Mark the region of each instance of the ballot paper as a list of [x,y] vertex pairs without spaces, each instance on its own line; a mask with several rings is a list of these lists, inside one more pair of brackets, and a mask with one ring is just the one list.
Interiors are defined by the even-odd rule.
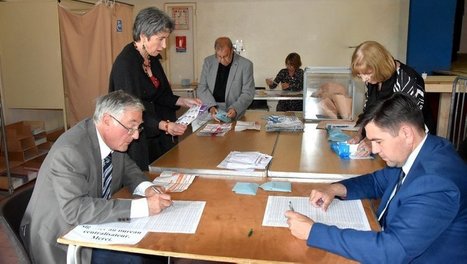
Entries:
[[197,175],[191,174],[187,174],[169,171],[163,171],[160,175],[153,180],[154,185],[163,186],[167,192],[171,193],[174,192],[181,192],[187,189],[191,184]]
[[333,225],[343,229],[348,228],[365,231],[371,230],[370,226],[361,201],[359,200],[354,200],[342,201],[335,198],[325,213],[321,208],[314,208],[309,202],[309,197],[268,196],[268,199],[265,211],[262,225],[265,226],[284,227],[288,227],[287,222],[287,218],[283,216],[288,209],[289,211],[291,207],[297,212],[310,217],[313,221],[329,225]]
[[175,123],[186,125],[188,125],[192,123],[195,119],[207,110],[207,106],[205,105],[194,105],[181,116],[179,117]]
[[272,159],[272,156],[258,152],[247,152],[231,151],[227,156],[217,167],[222,168],[238,170],[248,170],[261,169],[265,169],[266,167]]
[[216,123],[218,124],[208,124],[199,131],[197,133],[198,136],[224,136],[227,132],[231,130],[232,123],[220,123],[222,124]]
[[235,127],[234,131],[254,130],[258,130],[258,132],[261,128],[261,126],[258,122],[250,121],[252,122],[241,121],[237,121]]
[[198,226],[206,203],[205,201],[179,201],[173,201],[173,204],[158,214],[153,216],[129,219],[129,221],[114,222],[96,225],[88,225],[78,226],[63,237],[67,239],[93,243],[118,244],[137,244],[144,236],[148,232],[179,233],[194,234]]

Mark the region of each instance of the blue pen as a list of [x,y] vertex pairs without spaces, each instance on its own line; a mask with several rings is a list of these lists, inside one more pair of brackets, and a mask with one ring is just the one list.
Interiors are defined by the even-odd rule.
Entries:
[[294,213],[295,211],[293,205],[291,201],[289,201],[288,207],[289,205],[289,210],[293,211]]

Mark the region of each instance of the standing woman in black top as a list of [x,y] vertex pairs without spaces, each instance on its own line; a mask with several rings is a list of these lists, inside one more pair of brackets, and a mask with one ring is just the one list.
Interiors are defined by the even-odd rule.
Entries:
[[[397,92],[404,93],[413,96],[417,101],[418,106],[422,109],[425,124],[430,133],[434,134],[434,123],[429,105],[425,104],[424,96],[425,92],[425,88],[424,81],[420,74],[410,67],[393,58],[393,57],[385,47],[376,41],[365,41],[356,48],[352,56],[351,67],[352,75],[361,79],[365,84],[367,89],[366,96],[366,101],[363,110],[364,113],[379,101],[387,99],[393,94]],[[358,155],[363,156],[368,156],[371,152],[371,143],[365,140],[365,134],[362,127],[354,138],[349,140],[349,143],[360,143],[358,149]],[[361,114],[357,122],[357,126],[359,125]]]
[[117,90],[122,90],[139,98],[144,104],[143,122],[144,129],[139,136],[139,140],[133,141],[127,152],[143,171],[147,171],[149,164],[173,147],[178,141],[177,137],[185,133],[187,126],[174,123],[176,119],[176,111],[180,106],[189,107],[202,104],[199,99],[185,98],[174,95],[160,62],[161,57],[160,53],[166,48],[168,38],[174,27],[174,23],[168,15],[157,8],[151,7],[140,10],[135,19],[133,29],[133,42],[125,46],[114,62],[110,76],[109,92]]

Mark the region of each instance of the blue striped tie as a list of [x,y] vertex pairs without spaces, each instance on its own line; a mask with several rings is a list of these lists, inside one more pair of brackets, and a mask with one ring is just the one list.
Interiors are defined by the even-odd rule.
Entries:
[[102,176],[103,174],[102,191],[102,198],[109,199],[110,199],[111,195],[111,190],[112,172],[113,168],[112,163],[112,157],[110,152],[109,154],[103,161],[103,171]]

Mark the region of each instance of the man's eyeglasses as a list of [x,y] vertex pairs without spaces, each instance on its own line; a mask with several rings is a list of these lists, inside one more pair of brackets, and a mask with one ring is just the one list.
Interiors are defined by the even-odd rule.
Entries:
[[144,128],[144,127],[141,126],[137,128],[129,128],[123,124],[116,118],[112,115],[108,115],[111,117],[119,124],[124,128],[127,130],[129,136],[133,135],[137,130],[139,134],[140,133],[141,133]]

